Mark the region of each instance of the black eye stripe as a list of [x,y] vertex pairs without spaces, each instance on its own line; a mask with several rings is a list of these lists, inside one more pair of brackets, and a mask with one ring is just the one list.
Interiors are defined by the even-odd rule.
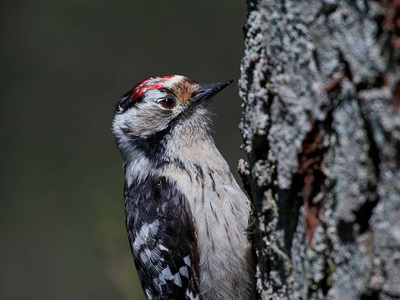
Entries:
[[[116,112],[120,113],[125,111],[131,107],[139,103],[144,99],[144,95],[141,96],[135,99],[135,101],[132,101],[132,94],[133,94],[132,90],[130,90],[121,97],[116,106]],[[164,87],[163,88],[159,88],[158,91],[171,95],[170,97],[171,97],[175,105],[175,100],[176,99],[172,98],[176,96],[175,92],[172,89]]]
[[175,96],[177,95],[175,93],[172,89],[164,87],[162,88],[157,89],[161,92]]

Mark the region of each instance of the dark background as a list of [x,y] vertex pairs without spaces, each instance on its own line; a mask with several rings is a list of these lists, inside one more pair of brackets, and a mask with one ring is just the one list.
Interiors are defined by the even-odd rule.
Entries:
[[237,160],[245,154],[239,150],[241,139],[237,126],[241,112],[237,88],[240,60],[243,54],[243,36],[241,27],[245,22],[246,12],[245,1],[108,1],[90,0],[72,1],[1,1],[0,20],[1,99],[0,116],[1,147],[0,151],[1,183],[0,196],[0,299],[142,299],[141,289],[137,281],[124,226],[122,159],[115,145],[110,128],[116,100],[137,82],[151,76],[181,74],[203,83],[209,83],[233,78],[236,83],[217,96],[214,102],[214,135],[217,145],[236,175]]

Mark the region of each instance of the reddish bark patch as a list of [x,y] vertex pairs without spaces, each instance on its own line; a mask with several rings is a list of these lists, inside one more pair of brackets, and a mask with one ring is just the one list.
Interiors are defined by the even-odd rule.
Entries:
[[338,85],[346,76],[347,75],[343,73],[335,77],[328,82],[324,87],[324,91],[328,93],[335,89]]
[[381,0],[382,4],[386,9],[386,13],[382,22],[381,26],[383,30],[387,30],[391,32],[391,41],[395,49],[400,53],[400,0]]
[[314,233],[320,221],[319,215],[323,212],[324,186],[324,182],[326,177],[323,172],[324,154],[324,149],[322,146],[322,137],[320,131],[319,126],[310,121],[312,125],[311,129],[307,134],[302,144],[302,148],[299,155],[299,161],[300,165],[296,175],[296,179],[299,180],[300,188],[298,191],[302,199],[305,208],[306,228],[306,233],[309,240],[308,247],[310,247],[313,239]]

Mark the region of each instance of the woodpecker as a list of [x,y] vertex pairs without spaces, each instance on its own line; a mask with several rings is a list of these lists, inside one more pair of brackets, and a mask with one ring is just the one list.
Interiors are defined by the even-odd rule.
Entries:
[[210,134],[210,112],[209,105],[211,98],[230,84],[232,80],[205,85],[201,85],[184,76],[172,75],[149,78],[138,83],[121,98],[117,104],[112,129],[124,160],[125,178],[124,194],[127,231],[134,260],[146,299],[244,299],[253,299],[254,272],[251,246],[244,232],[249,223],[250,203],[235,180],[226,161],[217,149]]

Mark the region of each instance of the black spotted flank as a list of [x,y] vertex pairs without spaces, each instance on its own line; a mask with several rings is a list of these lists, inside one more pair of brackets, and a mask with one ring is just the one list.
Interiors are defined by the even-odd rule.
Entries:
[[213,177],[213,173],[214,173],[211,169],[207,170],[209,171],[208,174],[211,180],[212,188],[214,192],[218,194],[216,190],[216,186],[215,181]]
[[202,167],[198,164],[194,164],[195,168],[197,169],[197,173],[200,177],[201,180],[198,181],[204,181],[204,173]]

